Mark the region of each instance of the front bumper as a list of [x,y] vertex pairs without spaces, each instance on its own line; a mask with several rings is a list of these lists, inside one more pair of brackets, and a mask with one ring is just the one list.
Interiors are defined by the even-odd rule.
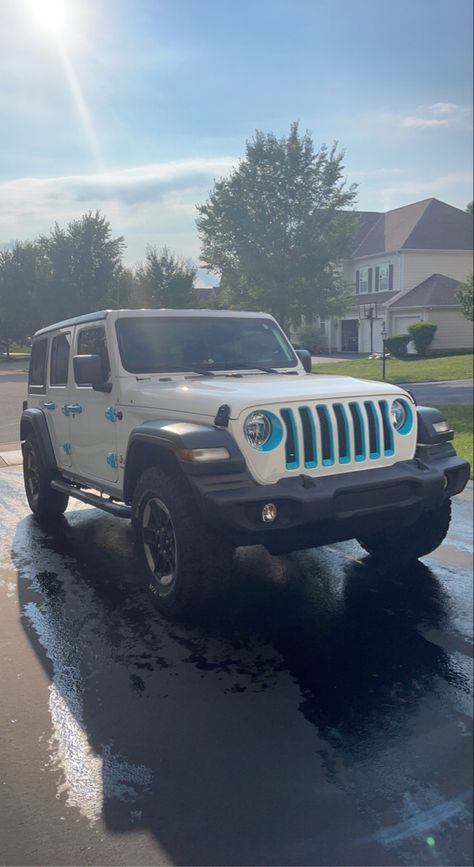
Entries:
[[[446,444],[419,449],[414,460],[399,462],[391,466],[314,479],[306,476],[283,479],[272,485],[256,485],[247,475],[232,482],[222,477],[217,481],[198,476],[192,479],[198,501],[207,520],[228,535],[236,545],[263,544],[275,554],[355,538],[392,527],[408,526],[416,520],[422,512],[437,508],[443,500],[463,490],[469,478],[469,464],[457,456],[452,445]],[[279,513],[274,522],[266,525],[262,518],[262,507],[269,502],[275,504]]]

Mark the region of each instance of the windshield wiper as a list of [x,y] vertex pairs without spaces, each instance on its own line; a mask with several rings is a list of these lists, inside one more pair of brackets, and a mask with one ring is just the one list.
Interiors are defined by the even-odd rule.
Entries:
[[175,367],[161,367],[156,370],[136,372],[137,379],[142,373],[142,375],[146,374],[147,376],[156,375],[163,373],[187,373],[189,372],[198,374],[204,376],[217,376],[214,372],[205,367],[191,366],[187,366],[179,368]]
[[[283,371],[279,371],[278,369],[261,365],[253,364],[238,364],[234,365],[236,371],[239,370],[254,370],[263,372],[269,374],[289,375],[293,375],[297,374],[297,371],[289,371],[287,370]],[[226,374],[229,375],[239,375],[237,374]]]

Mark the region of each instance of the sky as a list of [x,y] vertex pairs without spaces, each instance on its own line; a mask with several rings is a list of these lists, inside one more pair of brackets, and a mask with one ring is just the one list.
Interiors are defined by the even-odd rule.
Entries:
[[[196,204],[205,202],[215,180],[227,175],[245,154],[245,144],[257,129],[285,136],[294,120],[311,133],[316,147],[337,140],[344,153],[347,181],[359,185],[358,208],[382,211],[433,196],[463,209],[472,197],[472,0],[211,0],[0,0],[0,248],[48,232],[56,220],[61,225],[99,207],[111,223],[114,235],[126,236],[125,264],[133,265],[143,260],[147,245],[168,246],[172,251],[199,264],[200,241],[195,226]],[[200,281],[209,285],[217,279],[200,270]]]

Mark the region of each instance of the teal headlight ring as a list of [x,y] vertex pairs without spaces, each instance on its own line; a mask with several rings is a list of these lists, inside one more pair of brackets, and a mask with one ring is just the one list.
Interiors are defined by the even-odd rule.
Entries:
[[[273,450],[279,446],[283,438],[283,427],[282,423],[276,414],[267,410],[255,410],[245,419],[244,426],[244,434],[249,445],[256,450],[262,452],[267,452]],[[245,426],[248,418],[255,413],[259,413],[265,416],[269,422],[271,427],[271,434],[268,440],[262,445],[255,445],[249,442],[245,433]]]
[[407,401],[402,398],[396,398],[394,402],[397,402],[402,405],[406,415],[405,419],[401,427],[399,428],[394,427],[395,432],[402,435],[408,435],[411,431],[413,427],[414,419],[414,414],[413,410],[411,406]]

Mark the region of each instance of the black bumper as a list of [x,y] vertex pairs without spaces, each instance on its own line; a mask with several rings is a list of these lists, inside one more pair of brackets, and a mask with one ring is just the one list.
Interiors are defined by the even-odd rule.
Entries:
[[[409,526],[424,512],[438,507],[444,499],[462,491],[469,478],[469,463],[457,457],[452,445],[446,444],[419,449],[414,460],[399,462],[392,466],[318,478],[300,476],[282,480],[272,485],[257,485],[247,476],[240,476],[232,481],[221,478],[195,477],[191,480],[200,506],[206,518],[214,527],[224,531],[236,545],[264,544],[270,551],[277,553],[321,545],[365,535],[386,529],[396,522],[397,526]],[[278,515],[274,522],[266,525],[262,518],[262,507],[268,503],[276,504]]]

